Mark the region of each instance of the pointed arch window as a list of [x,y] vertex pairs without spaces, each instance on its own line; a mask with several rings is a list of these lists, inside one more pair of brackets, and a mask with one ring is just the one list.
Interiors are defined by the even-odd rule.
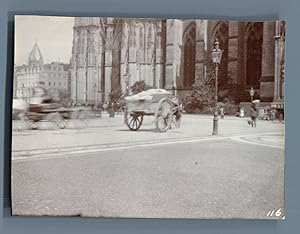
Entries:
[[219,77],[220,80],[227,80],[228,72],[228,36],[229,38],[228,22],[226,21],[219,21],[214,30],[212,35],[211,42],[211,48],[213,48],[213,45],[217,37],[218,39],[220,44],[220,48],[223,50],[221,62],[220,66]]
[[184,46],[183,44],[183,59],[184,57],[183,66],[183,86],[186,88],[192,88],[192,86],[195,82],[195,62],[196,36],[196,30],[195,23],[191,23],[187,28],[185,31],[183,39]]
[[262,23],[251,23],[248,27],[246,34],[245,41],[246,39],[246,57],[245,61],[246,65],[245,64],[246,70],[246,85],[253,86],[258,86],[260,81],[262,68],[262,54],[263,32],[263,27]]

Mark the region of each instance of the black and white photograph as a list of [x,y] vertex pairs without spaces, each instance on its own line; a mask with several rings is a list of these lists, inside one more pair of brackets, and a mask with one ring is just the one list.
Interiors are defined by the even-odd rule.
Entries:
[[284,180],[285,158],[285,45],[286,21],[240,21],[196,19],[131,18],[16,15],[14,29],[14,55],[12,103],[11,184],[12,216],[74,216],[107,218],[236,219],[285,219],[285,187]]

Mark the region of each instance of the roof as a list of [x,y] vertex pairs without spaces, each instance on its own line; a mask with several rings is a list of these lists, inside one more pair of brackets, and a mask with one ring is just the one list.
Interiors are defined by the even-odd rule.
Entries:
[[29,66],[34,65],[41,65],[39,66],[43,65],[43,57],[40,49],[37,43],[35,43],[30,53],[28,60],[28,64]]

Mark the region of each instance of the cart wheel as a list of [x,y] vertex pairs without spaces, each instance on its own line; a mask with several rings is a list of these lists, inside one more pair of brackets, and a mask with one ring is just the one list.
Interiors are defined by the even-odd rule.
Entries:
[[61,129],[63,129],[67,127],[67,121],[66,120],[62,118],[62,120],[58,122],[56,122],[57,126]]
[[83,120],[90,119],[88,118],[94,117],[94,113],[92,111],[88,110],[79,110],[78,115],[78,119]]
[[173,107],[169,100],[166,98],[164,98],[159,101],[157,109],[155,115],[155,121],[156,127],[159,131],[164,132],[171,128],[171,124],[173,120]]
[[173,118],[171,114],[166,115],[168,116],[159,116],[156,121],[156,127],[159,131],[164,132],[165,132],[171,128],[171,125]]
[[20,116],[19,114],[20,120],[20,122],[16,130],[17,131],[19,131],[29,129],[38,129],[39,125],[39,122],[35,122],[29,119],[27,115],[23,113]]
[[127,112],[126,115],[126,124],[130,130],[135,131],[137,131],[139,129],[142,124],[143,120],[143,114],[135,114],[133,113],[131,114]]
[[46,116],[46,120],[54,123],[61,129],[65,128],[66,127],[66,123],[64,119],[61,114],[57,113],[51,113]]
[[38,121],[27,120],[26,122],[26,126],[27,125],[29,129],[34,130],[38,129],[40,126],[40,122]]

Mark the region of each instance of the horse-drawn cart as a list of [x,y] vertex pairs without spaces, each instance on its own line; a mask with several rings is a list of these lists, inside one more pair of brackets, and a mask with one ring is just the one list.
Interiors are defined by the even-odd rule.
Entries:
[[49,122],[55,124],[59,128],[66,128],[69,120],[73,119],[77,119],[84,123],[84,121],[88,116],[90,110],[85,107],[66,108],[59,104],[52,101],[52,99],[44,96],[42,97],[37,97],[31,98],[30,102],[26,102],[23,100],[13,99],[13,118],[18,119],[25,123],[28,128],[33,129],[39,128],[40,124],[43,122]]
[[129,129],[133,131],[137,131],[141,126],[145,115],[150,115],[154,116],[154,122],[157,130],[164,132],[171,128],[172,123],[174,123],[176,128],[180,126],[181,114],[181,109],[179,105],[177,100],[173,97],[171,93],[163,89],[149,89],[151,90],[144,91],[135,95],[126,97],[125,100],[126,104],[125,113],[125,122]]

